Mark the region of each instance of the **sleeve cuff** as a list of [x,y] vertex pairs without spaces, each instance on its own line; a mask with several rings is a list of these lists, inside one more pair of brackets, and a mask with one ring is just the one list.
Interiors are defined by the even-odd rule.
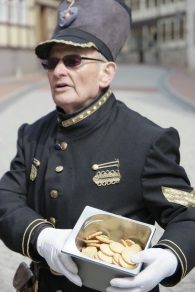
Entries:
[[187,260],[185,255],[179,246],[172,241],[170,240],[164,239],[160,241],[153,247],[159,248],[170,249],[176,256],[178,260],[178,267],[176,271],[172,276],[167,278],[163,280],[161,284],[164,286],[173,286],[177,284],[179,282],[186,276],[187,272]]
[[36,242],[39,234],[42,230],[43,229],[49,227],[54,227],[51,223],[46,220],[42,219],[36,219],[28,225],[23,235],[22,246],[22,251],[23,255],[29,257],[32,261],[37,262],[43,261],[41,260],[43,259],[38,253],[36,247]]

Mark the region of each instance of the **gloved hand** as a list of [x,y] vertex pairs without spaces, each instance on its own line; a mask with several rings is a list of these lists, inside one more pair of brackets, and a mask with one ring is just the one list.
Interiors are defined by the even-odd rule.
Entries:
[[82,282],[79,276],[78,275],[78,269],[76,265],[70,256],[65,254],[61,252],[62,248],[71,232],[71,230],[69,229],[56,229],[48,227],[48,228],[43,229],[40,233],[37,240],[37,250],[39,254],[43,257],[44,257],[52,271],[57,274],[57,273],[63,275],[69,279],[70,281],[79,286],[82,286]]
[[173,252],[167,249],[155,248],[149,248],[151,249],[144,250],[140,252],[133,256],[132,256],[131,260],[136,263],[140,263],[142,262],[146,264],[144,269],[140,273],[134,277],[116,278],[112,279],[110,283],[112,287],[108,287],[105,291],[110,292],[148,292],[156,286],[165,278],[173,275],[176,270],[178,263],[177,257],[175,256]]

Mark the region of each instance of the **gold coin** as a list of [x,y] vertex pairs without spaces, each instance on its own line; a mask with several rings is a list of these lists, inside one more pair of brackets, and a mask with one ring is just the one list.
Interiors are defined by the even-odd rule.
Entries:
[[117,242],[111,242],[109,246],[112,251],[116,253],[121,253],[124,248],[124,247],[121,243]]
[[104,262],[112,264],[112,257],[110,256],[105,255],[102,251],[98,251],[97,253],[100,260],[102,260]]
[[102,234],[104,232],[100,231],[96,231],[98,232],[94,232],[86,237],[86,240],[88,240],[96,237],[97,236]]
[[119,259],[119,263],[121,267],[129,269],[134,269],[135,268],[135,264],[132,265],[127,263],[128,262],[124,261],[123,257],[120,255]]
[[126,247],[123,249],[121,254],[123,259],[126,263],[130,265],[134,265],[136,263],[133,263],[130,259],[132,256],[142,250],[140,246],[137,244],[135,244],[129,247]]
[[100,249],[105,255],[110,256],[112,257],[114,254],[114,253],[110,248],[108,244],[103,243],[100,245]]

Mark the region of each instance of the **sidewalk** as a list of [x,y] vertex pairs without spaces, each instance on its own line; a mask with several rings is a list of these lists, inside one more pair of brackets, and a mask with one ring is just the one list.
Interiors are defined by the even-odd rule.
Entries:
[[[191,106],[195,109],[195,73],[191,73],[185,69],[169,69],[165,77],[162,81],[163,87],[167,92],[176,98],[187,104]],[[47,77],[44,73],[38,72],[38,73],[30,75],[23,76],[19,78],[8,78],[0,79],[0,102],[10,96],[26,92],[26,91],[38,86],[43,83],[47,81]]]
[[194,72],[190,72],[186,69],[171,69],[167,77],[163,82],[165,89],[170,92],[169,93],[183,102],[191,106],[195,109],[195,74]]
[[16,78],[17,77],[0,78],[0,102],[7,97],[12,96],[10,95],[14,94],[25,91],[30,88],[37,85],[41,82],[41,83],[45,81],[46,79],[46,75],[40,72],[38,72],[36,73],[31,75],[27,75]]

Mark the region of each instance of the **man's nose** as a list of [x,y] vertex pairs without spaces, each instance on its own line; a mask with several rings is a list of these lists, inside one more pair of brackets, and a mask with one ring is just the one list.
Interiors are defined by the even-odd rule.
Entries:
[[59,60],[59,61],[54,70],[54,74],[59,75],[65,74],[66,76],[67,72],[67,68],[63,62],[63,60]]

